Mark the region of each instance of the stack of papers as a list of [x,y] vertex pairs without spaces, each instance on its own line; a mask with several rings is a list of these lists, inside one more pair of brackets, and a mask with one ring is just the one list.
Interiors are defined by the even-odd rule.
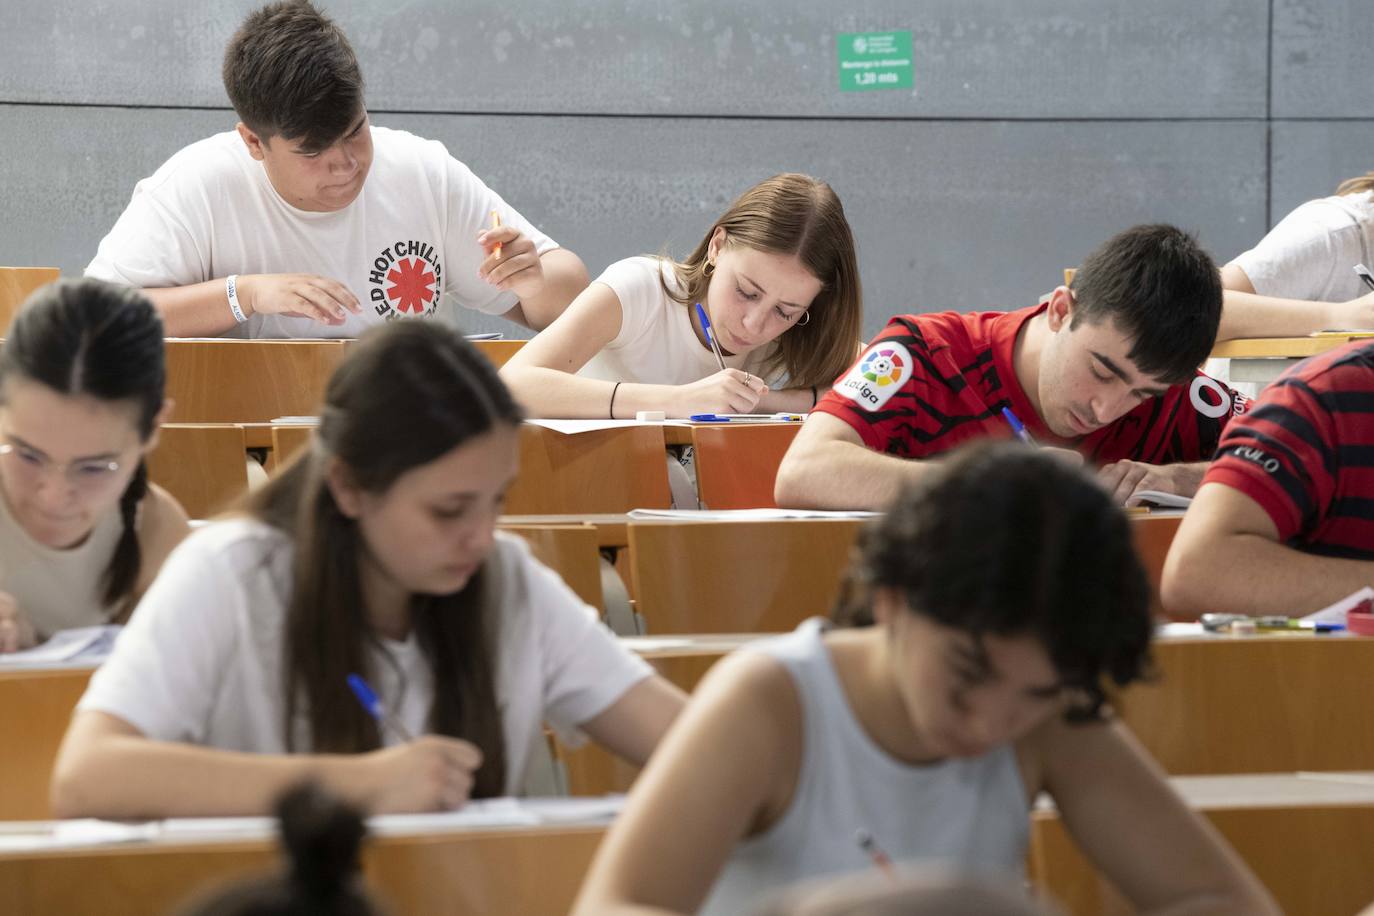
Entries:
[[115,640],[123,627],[116,625],[99,625],[59,631],[46,642],[33,648],[0,656],[0,667],[47,666],[81,662],[86,663],[98,663],[104,661],[112,651]]
[[756,521],[806,519],[859,519],[877,517],[880,512],[854,510],[850,511],[823,510],[781,509],[762,508],[729,510],[701,510],[645,509],[632,509],[627,515],[632,519],[670,519],[700,521]]

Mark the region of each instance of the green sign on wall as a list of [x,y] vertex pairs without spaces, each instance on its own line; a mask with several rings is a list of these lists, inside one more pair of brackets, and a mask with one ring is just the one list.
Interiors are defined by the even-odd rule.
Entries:
[[911,30],[901,31],[866,33],[840,33],[837,38],[839,83],[841,91],[856,91],[911,88],[913,84],[913,47]]

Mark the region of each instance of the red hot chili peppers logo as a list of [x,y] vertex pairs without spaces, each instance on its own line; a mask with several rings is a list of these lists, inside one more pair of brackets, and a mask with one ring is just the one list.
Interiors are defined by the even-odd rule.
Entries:
[[382,251],[374,261],[369,275],[371,304],[377,315],[387,320],[405,317],[431,317],[436,314],[440,301],[442,286],[442,269],[435,247],[423,241],[399,241]]

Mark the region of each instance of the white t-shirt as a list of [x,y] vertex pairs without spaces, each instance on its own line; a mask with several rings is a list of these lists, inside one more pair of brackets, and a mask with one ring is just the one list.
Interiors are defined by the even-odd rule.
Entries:
[[[285,609],[291,583],[293,546],[286,534],[254,519],[236,518],[201,527],[175,549],[117,641],[110,659],[94,675],[77,709],[101,710],[124,719],[150,738],[256,753],[285,754],[282,658]],[[496,690],[502,713],[508,767],[506,794],[521,794],[533,745],[541,740],[544,720],[574,745],[581,740],[576,727],[598,715],[651,671],[646,662],[624,649],[556,574],[533,559],[521,538],[498,532],[488,568],[501,582]],[[433,694],[433,678],[413,634],[404,643],[383,639],[375,652],[373,688],[413,735],[425,733]],[[296,748],[311,747],[305,715],[299,711],[293,725]],[[383,728],[382,739],[389,744],[398,740]]]
[[531,240],[540,254],[558,247],[436,142],[406,132],[372,127],[374,159],[360,195],[347,208],[332,212],[307,212],[285,202],[235,131],[218,134],[182,149],[136,187],[128,207],[102,242],[85,275],[142,288],[184,286],[234,274],[313,273],[342,282],[355,293],[364,311],[337,326],[277,315],[254,315],[224,336],[260,338],[355,337],[365,328],[393,317],[439,316],[458,322],[458,305],[499,316],[517,305],[515,293],[499,291],[476,275],[485,254],[475,237],[489,226],[492,209]]
[[1238,256],[1233,262],[1245,272],[1256,292],[1265,296],[1310,301],[1344,302],[1370,292],[1352,269],[1359,262],[1374,269],[1374,191],[1330,197],[1306,202],[1287,215],[1253,248]]
[[[696,382],[720,371],[714,353],[699,342],[692,324],[688,306],[671,299],[661,285],[660,275],[676,290],[681,290],[670,262],[656,257],[637,256],[611,264],[595,281],[609,287],[621,302],[622,320],[619,334],[577,373],[581,376],[615,382],[680,385]],[[725,357],[726,367],[738,368],[762,378],[772,387],[782,382],[786,374],[781,369],[767,376],[762,370],[775,345],[771,343],[748,354]]]

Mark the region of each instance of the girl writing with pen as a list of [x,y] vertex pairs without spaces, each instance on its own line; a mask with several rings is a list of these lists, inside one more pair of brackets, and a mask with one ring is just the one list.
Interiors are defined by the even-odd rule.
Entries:
[[1124,517],[1092,479],[1051,456],[1016,443],[980,443],[955,455],[907,490],[863,536],[838,628],[812,618],[792,634],[756,644],[717,663],[633,790],[626,808],[602,844],[573,911],[576,916],[646,913],[746,913],[767,893],[805,878],[874,869],[875,846],[900,867],[937,860],[952,868],[1023,874],[1031,802],[1049,792],[1075,841],[1142,913],[1276,914],[1275,903],[1213,829],[1187,807],[1104,705],[1106,685],[1136,681],[1149,661],[1149,590]]
[[838,197],[826,183],[802,174],[779,174],[745,191],[715,223],[684,261],[652,256],[631,257],[611,265],[563,314],[502,367],[502,377],[531,415],[553,418],[633,418],[641,410],[663,411],[671,418],[701,414],[806,412],[854,359],[861,329],[861,294],[853,238]]
[[[520,411],[488,362],[454,330],[433,322],[396,322],[367,333],[329,381],[315,443],[235,515],[199,529],[173,554],[78,706],[55,767],[52,802],[59,815],[115,818],[264,814],[281,790],[307,775],[368,811],[431,811],[457,807],[469,798],[521,793],[546,721],[574,741],[582,733],[635,764],[646,760],[682,704],[684,696],[621,646],[557,576],[534,560],[521,540],[494,530],[504,494],[516,472]],[[369,683],[402,728],[382,728],[349,688],[350,673]]]

